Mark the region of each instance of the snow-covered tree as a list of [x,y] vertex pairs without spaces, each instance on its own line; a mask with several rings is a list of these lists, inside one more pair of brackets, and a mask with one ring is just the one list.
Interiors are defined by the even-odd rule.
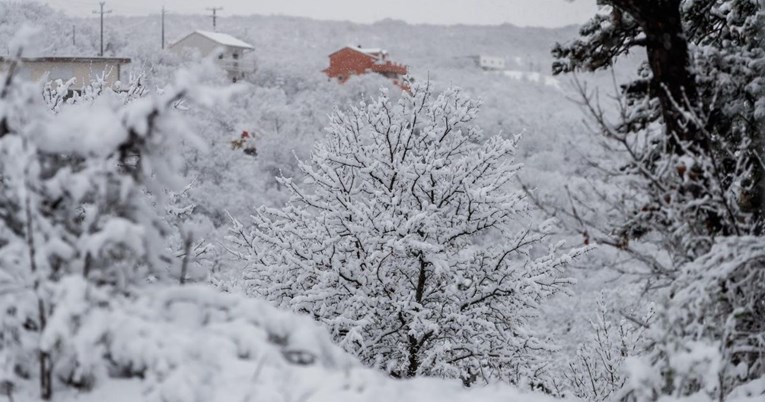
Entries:
[[664,232],[681,264],[708,252],[716,235],[762,234],[763,230],[763,209],[765,205],[765,164],[762,159],[765,149],[762,107],[765,102],[763,79],[765,75],[765,55],[761,34],[764,22],[760,3],[751,0],[667,1],[604,0],[602,10],[581,29],[581,38],[555,48],[556,61],[552,68],[557,72],[604,69],[613,66],[617,59],[637,47],[645,47],[648,60],[641,68],[636,79],[622,87],[622,113],[617,124],[604,124],[603,115],[593,108],[592,112],[614,148],[620,148],[627,158],[619,169],[645,183],[640,193],[645,197],[628,215],[615,234],[622,236],[618,243],[625,243],[649,233]]
[[[175,143],[194,140],[173,106],[183,97],[214,102],[203,85],[193,85],[188,73],[179,75],[178,82],[160,95],[141,97],[133,91],[119,94],[108,88],[98,88],[99,93],[76,102],[48,102],[56,97],[41,96],[45,91],[37,85],[21,80],[17,74],[17,62],[13,61],[0,81],[0,268],[0,381],[12,385],[30,379],[39,379],[42,399],[50,399],[56,383],[87,388],[93,380],[79,369],[83,360],[74,359],[63,334],[77,325],[78,320],[57,322],[49,320],[58,311],[81,310],[89,307],[66,305],[65,278],[78,275],[107,294],[122,294],[154,277],[162,277],[166,266],[173,262],[164,239],[170,231],[152,203],[162,204],[162,196],[167,188],[177,188],[181,182],[177,173],[181,164],[178,155],[170,151]],[[22,47],[15,45],[14,56],[20,56]]]
[[302,185],[290,179],[281,179],[292,195],[284,209],[259,208],[251,228],[235,222],[232,239],[239,247],[238,251],[249,263],[247,274],[249,292],[294,310],[307,313],[326,325],[339,344],[366,363],[398,377],[426,375],[460,378],[467,383],[500,378],[516,382],[533,377],[540,368],[535,359],[552,345],[529,330],[529,321],[536,316],[540,302],[565,289],[572,282],[562,274],[565,264],[582,250],[558,254],[559,244],[545,245],[549,222],[537,224],[527,222],[529,207],[521,193],[510,186],[520,166],[512,161],[517,141],[493,137],[481,143],[482,133],[470,123],[479,111],[479,102],[452,88],[437,96],[426,85],[414,85],[412,93],[393,103],[384,91],[380,98],[333,114],[327,138],[314,148],[310,161],[299,165],[306,178]]
[[[762,306],[765,290],[761,285],[762,251],[753,244],[762,244],[765,204],[765,132],[763,124],[765,57],[762,34],[765,22],[761,2],[748,0],[666,1],[604,0],[602,11],[581,29],[582,38],[555,49],[557,72],[606,68],[635,47],[645,46],[648,60],[634,81],[622,87],[620,113],[614,124],[587,93],[584,101],[604,135],[607,149],[625,157],[615,164],[597,163],[607,179],[574,196],[567,215],[597,242],[612,245],[633,257],[629,265],[646,267],[643,278],[649,290],[656,284],[670,291],[656,292],[662,300],[649,333],[650,354],[627,363],[630,373],[623,395],[628,400],[732,400],[748,392],[761,398],[765,389],[756,385],[763,379]],[[587,198],[597,198],[612,217],[606,224],[592,219],[592,203]]]

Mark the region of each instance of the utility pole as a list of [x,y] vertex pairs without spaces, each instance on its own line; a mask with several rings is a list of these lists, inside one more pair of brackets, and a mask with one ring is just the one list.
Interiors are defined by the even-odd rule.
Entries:
[[104,0],[99,3],[100,7],[100,10],[94,10],[92,14],[100,14],[100,51],[99,56],[104,56],[104,38],[103,34],[104,30],[104,14],[108,14],[112,12],[112,10],[105,11],[104,8],[105,4]]
[[166,13],[165,6],[162,7],[161,16],[161,48],[165,50],[165,17]]
[[217,26],[216,24],[217,16],[216,12],[224,9],[221,7],[213,7],[211,8],[207,8],[207,10],[212,11],[212,17],[213,27],[213,31],[217,31]]
[[73,46],[76,46],[76,26],[74,25],[72,25],[72,42]]

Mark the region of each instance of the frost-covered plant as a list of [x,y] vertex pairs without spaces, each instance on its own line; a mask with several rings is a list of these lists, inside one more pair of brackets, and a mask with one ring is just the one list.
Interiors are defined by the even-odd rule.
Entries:
[[[169,248],[181,262],[176,266],[170,266],[171,276],[176,277],[182,283],[189,279],[199,279],[204,277],[203,271],[214,269],[218,264],[218,254],[213,246],[201,232],[210,232],[212,228],[208,217],[198,211],[197,205],[189,195],[196,182],[195,178],[186,178],[192,181],[180,191],[165,190],[162,195],[164,199],[158,212],[164,216],[164,220],[169,226]],[[127,83],[116,82],[112,87],[107,85],[105,79],[110,72],[105,72],[94,79],[91,83],[76,91],[69,89],[76,79],[71,79],[65,82],[61,79],[45,83],[43,90],[43,98],[51,110],[57,112],[67,105],[92,104],[104,95],[119,100],[126,105],[150,94],[145,85],[145,73],[130,73]],[[195,143],[185,144],[183,140],[175,139],[174,144],[183,151],[194,152],[206,152]],[[171,103],[174,108],[181,112],[189,113],[189,106],[197,110],[194,105],[186,105],[183,99]]]
[[54,344],[60,349],[59,366],[70,382],[86,382],[90,386],[98,386],[112,378],[140,379],[142,396],[135,401],[158,402],[178,401],[187,402],[204,402],[214,400],[231,400],[236,393],[227,386],[226,381],[241,381],[240,385],[262,392],[282,385],[275,381],[262,385],[260,376],[292,376],[309,366],[330,376],[333,372],[359,368],[359,364],[332,343],[328,334],[308,318],[277,310],[263,302],[240,295],[226,294],[206,285],[157,285],[138,288],[129,293],[115,294],[79,276],[68,276],[52,286],[52,301],[57,307],[50,316],[49,327],[41,341],[43,345]]
[[[765,22],[761,4],[752,0],[660,1],[604,0],[602,11],[581,28],[581,37],[567,45],[556,45],[554,71],[561,72],[604,69],[613,66],[617,59],[636,47],[645,46],[648,58],[633,81],[621,87],[619,120],[613,125],[591,94],[584,92],[585,102],[607,140],[608,153],[624,157],[615,169],[600,161],[596,162],[599,167],[609,170],[611,182],[619,180],[628,190],[605,196],[622,217],[613,216],[601,240],[630,251],[630,243],[659,235],[661,245],[671,261],[667,263],[654,259],[647,264],[655,278],[671,282],[682,266],[709,251],[716,236],[738,236],[763,233],[765,200],[765,144],[763,120],[765,61],[762,33]],[[590,204],[585,201],[580,209]]]
[[143,73],[135,74],[130,74],[127,84],[118,81],[111,87],[107,85],[106,78],[114,72],[107,71],[97,76],[80,90],[72,90],[71,87],[75,82],[77,78],[72,78],[68,80],[58,79],[46,82],[43,87],[42,95],[44,100],[52,111],[58,112],[63,104],[75,104],[87,102],[93,102],[102,95],[107,94],[120,99],[126,104],[147,95],[148,91],[144,83],[145,78]]
[[176,192],[172,191],[168,192],[165,214],[165,220],[173,229],[172,233],[168,236],[169,244],[180,264],[170,267],[169,277],[177,278],[178,283],[183,284],[190,281],[213,280],[212,274],[220,268],[220,256],[217,249],[212,243],[209,238],[214,231],[214,226],[208,217],[198,211],[197,205],[190,198],[189,193],[196,183],[192,181],[181,191]]
[[[137,98],[130,102],[109,90],[86,102],[58,105],[54,114],[35,85],[20,80],[16,73],[16,64],[12,62],[9,70],[0,81],[0,264],[3,274],[0,280],[1,341],[0,346],[1,378],[14,383],[27,378],[40,378],[41,398],[50,399],[55,380],[76,386],[88,386],[90,378],[72,375],[73,366],[63,363],[68,353],[59,342],[42,342],[48,332],[61,330],[51,327],[48,319],[55,310],[63,308],[52,303],[55,284],[68,276],[77,275],[109,292],[121,293],[145,282],[150,274],[157,276],[160,268],[170,260],[164,240],[168,229],[149,202],[148,193],[158,197],[168,188],[178,187],[179,157],[168,151],[174,142],[193,140],[183,122],[174,111],[173,104],[184,96],[201,101],[210,100],[205,87],[191,85],[191,76],[181,74],[176,85],[158,96]],[[31,354],[37,355],[35,364],[27,358]],[[33,342],[15,342],[17,338]]]
[[627,358],[638,355],[644,352],[646,345],[644,335],[653,315],[653,308],[649,308],[641,318],[630,317],[631,321],[625,318],[617,319],[609,307],[604,293],[597,301],[597,312],[590,322],[591,331],[589,339],[577,348],[575,356],[569,361],[567,369],[562,372],[562,391],[571,393],[579,398],[589,401],[606,401],[615,393],[621,390],[625,383],[624,364]]
[[653,347],[648,355],[633,358],[627,363],[629,379],[627,387],[622,392],[623,400],[641,402],[661,400],[668,401],[692,400],[705,402],[747,400],[759,400],[765,397],[765,290],[765,243],[761,237],[731,237],[718,240],[711,251],[687,266],[673,286],[672,297],[658,310],[656,324],[651,326],[648,337]]
[[[622,88],[619,122],[612,125],[594,100],[585,94],[585,101],[606,139],[607,149],[625,156],[615,167],[597,163],[607,174],[605,181],[621,185],[574,195],[569,216],[599,243],[611,244],[635,257],[628,268],[641,267],[648,289],[655,284],[670,290],[650,332],[650,354],[634,363],[625,397],[641,401],[693,399],[726,401],[732,397],[737,386],[763,380],[762,303],[765,293],[762,283],[762,252],[751,244],[763,241],[765,202],[765,132],[763,124],[765,53],[762,32],[765,25],[762,2],[746,0],[672,1],[605,0],[606,7],[581,29],[582,39],[555,48],[557,71],[596,70],[613,65],[616,59],[636,46],[646,46],[648,60],[635,80]],[[586,198],[595,193],[609,213],[609,222],[597,224],[576,211],[598,211]]]
[[529,330],[529,323],[537,314],[537,306],[550,296],[565,290],[572,281],[563,275],[563,266],[582,249],[559,255],[560,244],[545,245],[547,224],[526,223],[528,207],[523,194],[509,186],[520,166],[512,162],[517,139],[509,140],[494,136],[483,143],[481,131],[470,124],[479,110],[479,102],[465,96],[458,88],[436,95],[426,85],[417,85],[396,104],[385,93],[377,99],[334,114],[326,138],[314,149],[311,160],[299,165],[307,179],[301,185],[288,178],[281,181],[293,194],[284,209],[259,208],[251,228],[235,222],[232,239],[248,262],[247,277],[249,291],[280,306],[307,313],[326,325],[339,344],[368,364],[401,378],[424,375],[460,378],[468,384],[478,380],[503,379],[516,382],[534,377],[539,367],[534,359],[552,346]]

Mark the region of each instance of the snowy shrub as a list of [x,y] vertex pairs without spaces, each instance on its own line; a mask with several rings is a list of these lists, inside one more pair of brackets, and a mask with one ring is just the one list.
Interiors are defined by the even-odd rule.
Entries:
[[625,385],[624,367],[625,361],[630,357],[642,354],[647,346],[644,334],[654,313],[650,306],[642,317],[630,317],[634,322],[625,318],[617,319],[609,308],[607,296],[603,292],[597,302],[597,310],[590,322],[591,333],[588,340],[577,348],[575,356],[568,362],[568,367],[562,371],[561,378],[555,380],[562,394],[570,393],[581,399],[589,401],[607,401]]
[[[424,379],[405,381],[394,380],[375,370],[367,369],[333,343],[328,333],[310,318],[278,310],[264,302],[241,295],[223,293],[202,285],[179,286],[151,285],[126,295],[107,296],[102,289],[79,276],[69,276],[54,285],[55,300],[63,307],[53,312],[44,342],[56,342],[68,351],[57,373],[75,378],[90,378],[96,388],[87,392],[60,392],[56,400],[83,402],[113,400],[156,402],[220,402],[243,401],[292,402],[301,400],[315,402],[354,401],[470,401],[553,402],[553,397],[520,391],[506,385],[464,389],[459,381]],[[31,402],[34,397],[18,393],[16,401]]]
[[763,383],[765,376],[765,274],[765,243],[761,237],[731,237],[719,239],[709,252],[687,266],[673,286],[672,296],[658,312],[656,325],[652,325],[648,335],[654,347],[646,356],[632,358],[628,364],[630,379],[624,393],[626,400],[643,402],[660,400],[730,401],[763,398],[765,394]]
[[534,359],[552,346],[529,330],[529,321],[537,316],[537,306],[552,295],[562,291],[572,282],[563,275],[563,266],[582,249],[559,255],[559,245],[544,245],[548,225],[525,222],[529,208],[522,194],[508,185],[520,167],[511,160],[517,141],[494,137],[481,144],[482,132],[470,125],[480,105],[454,88],[436,96],[427,86],[417,85],[396,104],[386,96],[333,115],[326,139],[316,146],[310,160],[299,165],[306,179],[301,186],[291,179],[281,179],[292,195],[284,209],[259,208],[251,228],[235,222],[232,239],[250,265],[246,272],[250,292],[276,304],[309,314],[327,326],[337,343],[367,364],[399,377],[426,375],[460,378],[466,383],[499,378],[515,382],[534,377],[541,365]]
[[[169,151],[174,143],[194,140],[173,105],[185,96],[208,105],[220,99],[204,86],[192,85],[193,77],[188,73],[181,73],[175,85],[157,96],[143,97],[132,91],[120,95],[108,88],[98,88],[98,93],[80,101],[47,103],[52,98],[40,95],[40,87],[17,79],[15,62],[11,62],[10,69],[0,80],[0,265],[2,272],[0,279],[2,323],[0,345],[1,378],[7,382],[39,377],[43,400],[51,397],[54,380],[76,386],[88,387],[90,379],[76,373],[71,376],[58,376],[72,351],[53,334],[51,315],[72,307],[74,316],[86,312],[90,305],[57,306],[55,301],[65,296],[56,293],[57,283],[70,275],[79,275],[109,294],[125,292],[151,277],[163,277],[161,269],[175,260],[168,256],[165,240],[169,229],[150,202],[161,204],[165,189],[179,187],[179,156]],[[30,352],[36,355],[37,363],[29,361]],[[18,46],[13,54],[21,55]]]
[[[388,378],[378,371],[367,369],[333,343],[328,333],[310,318],[278,310],[264,302],[241,295],[226,294],[202,285],[179,286],[151,285],[125,295],[110,295],[102,288],[77,275],[71,275],[54,284],[52,301],[59,307],[52,313],[43,343],[55,344],[62,352],[56,374],[77,381],[87,380],[94,388],[88,392],[56,394],[59,401],[90,401],[115,400],[158,402],[204,402],[253,401],[286,402],[301,400],[316,402],[401,400],[436,401],[527,401],[553,402],[554,398],[532,393],[524,393],[505,385],[464,389],[459,381],[424,379],[401,381]],[[17,401],[33,401],[34,397],[18,393]]]
[[227,391],[220,387],[221,373],[232,374],[225,368],[258,367],[267,372],[274,370],[289,371],[286,366],[304,366],[313,365],[329,370],[343,370],[358,364],[331,343],[329,336],[309,320],[278,311],[263,303],[240,296],[228,295],[203,286],[169,287],[158,285],[136,290],[127,295],[109,295],[104,288],[88,282],[80,276],[68,276],[53,286],[51,303],[57,306],[49,318],[47,329],[42,338],[42,344],[58,351],[56,375],[73,383],[87,383],[90,387],[117,378],[141,378],[145,389],[143,400],[177,402],[209,401],[215,395]]

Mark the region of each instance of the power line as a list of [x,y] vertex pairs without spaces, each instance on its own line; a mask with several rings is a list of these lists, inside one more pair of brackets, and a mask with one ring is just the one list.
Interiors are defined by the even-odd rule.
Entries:
[[94,14],[100,14],[100,51],[99,56],[104,56],[104,34],[103,36],[104,28],[104,14],[112,13],[112,10],[105,11],[104,8],[105,4],[104,0],[99,3],[100,7],[100,10],[95,10],[91,12]]
[[217,11],[219,11],[223,10],[223,7],[212,7],[210,8],[205,8],[208,10],[212,12],[213,31],[217,31],[217,24],[216,26],[217,18]]

